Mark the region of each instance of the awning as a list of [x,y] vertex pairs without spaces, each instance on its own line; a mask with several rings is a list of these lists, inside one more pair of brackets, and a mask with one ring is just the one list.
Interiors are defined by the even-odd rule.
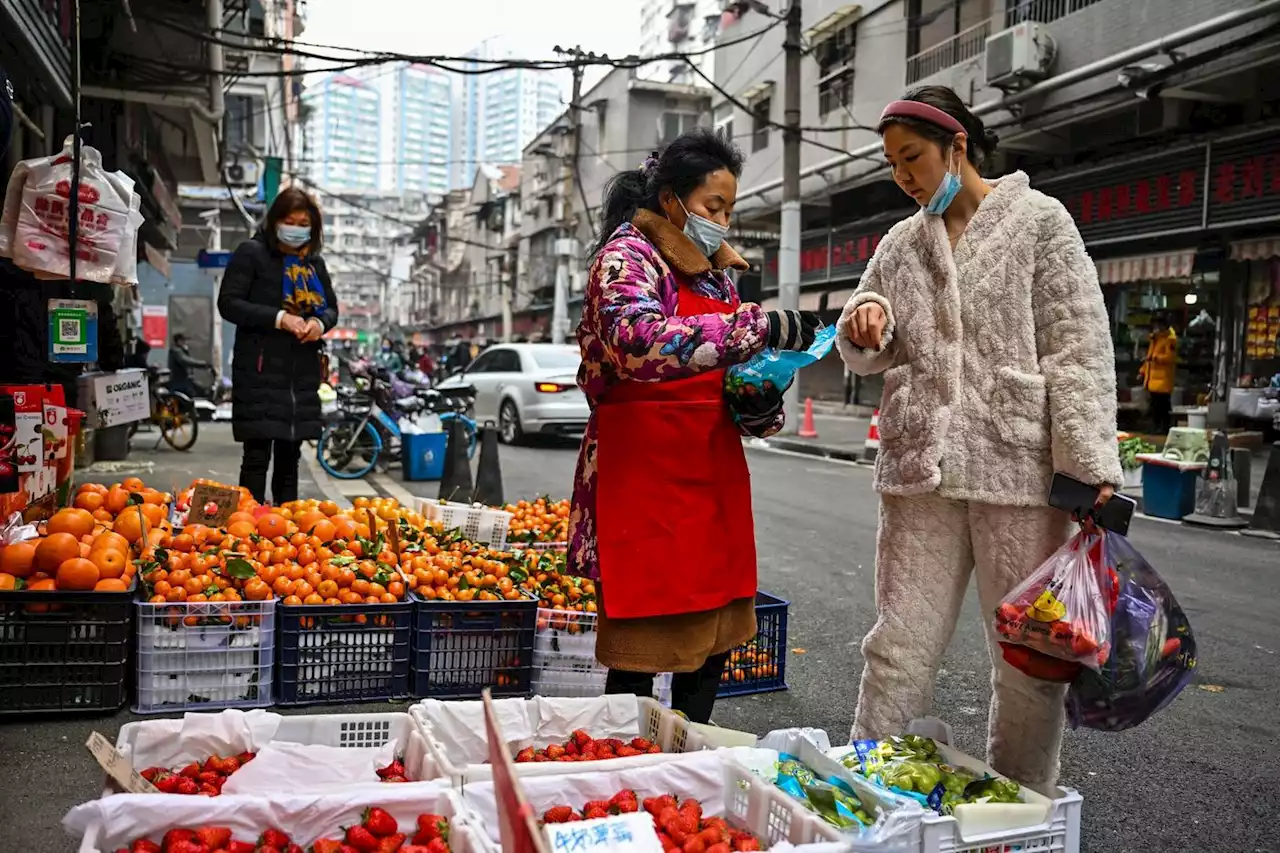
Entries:
[[1232,242],[1230,246],[1230,259],[1239,261],[1262,260],[1274,257],[1280,257],[1280,235],[1271,237]]
[[1191,274],[1196,253],[1194,249],[1183,251],[1109,259],[1096,262],[1099,283],[1105,285],[1131,282],[1188,278]]

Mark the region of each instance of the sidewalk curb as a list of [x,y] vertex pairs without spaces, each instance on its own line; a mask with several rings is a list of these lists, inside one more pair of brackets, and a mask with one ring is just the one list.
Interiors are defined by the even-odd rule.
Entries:
[[772,437],[759,440],[767,447],[805,455],[856,463],[862,463],[860,450],[850,450],[812,443],[803,439],[798,439]]

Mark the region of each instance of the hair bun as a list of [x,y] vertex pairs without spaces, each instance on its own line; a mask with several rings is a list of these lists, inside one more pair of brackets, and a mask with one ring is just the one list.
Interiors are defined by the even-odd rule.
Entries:
[[995,153],[999,143],[999,136],[993,131],[985,128],[982,135],[982,147],[985,154],[989,156]]

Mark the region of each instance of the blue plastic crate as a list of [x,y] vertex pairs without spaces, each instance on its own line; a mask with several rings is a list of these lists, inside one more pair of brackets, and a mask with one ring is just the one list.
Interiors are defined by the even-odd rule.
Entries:
[[1195,491],[1200,472],[1196,470],[1181,471],[1173,466],[1144,462],[1142,472],[1142,509],[1145,514],[1163,519],[1179,520],[1195,511]]
[[785,670],[787,646],[787,630],[789,602],[762,591],[757,591],[755,606],[758,629],[755,637],[732,651],[721,680],[718,696],[725,697],[746,695],[786,690]]
[[537,619],[537,601],[532,599],[492,601],[444,602],[427,600],[413,593],[414,617],[411,694],[413,698],[478,699],[485,688],[491,688],[494,697],[522,697],[531,695],[532,683],[534,638]]
[[236,708],[261,708],[273,705],[276,600],[215,602],[136,603],[137,639],[137,696],[133,711],[139,714]]
[[414,604],[407,602],[390,604],[310,605],[277,605],[278,632],[277,636],[276,701],[281,705],[329,704],[407,698],[409,694],[409,667]]

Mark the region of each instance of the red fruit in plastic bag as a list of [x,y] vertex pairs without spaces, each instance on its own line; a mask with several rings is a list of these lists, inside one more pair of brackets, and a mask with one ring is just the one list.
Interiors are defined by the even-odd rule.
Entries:
[[1025,646],[1000,642],[1001,650],[1005,662],[1027,675],[1042,680],[1061,683],[1068,683],[1074,680],[1083,668],[1081,664],[1056,658],[1036,651]]

